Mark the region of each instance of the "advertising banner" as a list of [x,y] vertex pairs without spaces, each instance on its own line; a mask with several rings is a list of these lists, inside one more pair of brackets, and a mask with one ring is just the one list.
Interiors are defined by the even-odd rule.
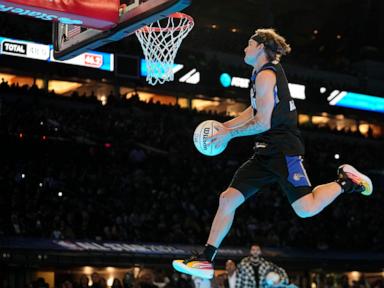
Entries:
[[98,69],[108,71],[114,71],[114,55],[110,53],[101,52],[95,51],[89,51],[82,54],[69,60],[61,61],[54,59],[53,54],[53,46],[36,43],[28,41],[14,39],[10,38],[0,37],[0,55],[2,54],[6,55],[26,58],[60,63],[80,66]]
[[[93,252],[114,253],[120,254],[123,252],[128,254],[143,255],[154,255],[173,256],[177,255],[182,256],[189,255],[191,250],[195,250],[199,248],[195,246],[173,245],[151,244],[142,244],[122,242],[112,241],[80,241],[42,239],[28,238],[0,238],[0,249],[16,249],[42,251],[47,251],[89,253]],[[248,250],[240,248],[222,248],[219,252],[220,257],[238,258],[247,255]]]

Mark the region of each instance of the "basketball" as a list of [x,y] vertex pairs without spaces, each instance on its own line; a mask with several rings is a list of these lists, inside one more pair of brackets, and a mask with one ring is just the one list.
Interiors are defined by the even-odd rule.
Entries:
[[210,145],[207,144],[207,138],[211,136],[216,133],[218,129],[215,127],[220,127],[224,126],[219,122],[214,120],[208,120],[199,124],[195,130],[193,137],[194,144],[198,151],[204,155],[209,156],[215,156],[221,153],[226,149],[227,143],[226,144],[216,148],[214,144]]
[[269,272],[266,276],[266,281],[267,285],[271,286],[279,283],[280,281],[280,276],[275,272]]

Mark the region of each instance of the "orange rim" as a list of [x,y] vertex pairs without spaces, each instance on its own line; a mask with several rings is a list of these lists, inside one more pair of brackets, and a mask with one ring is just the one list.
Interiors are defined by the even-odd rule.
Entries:
[[159,27],[155,27],[145,26],[139,29],[138,30],[138,31],[146,33],[153,32],[157,32],[176,31],[182,31],[187,29],[193,25],[194,21],[192,17],[186,14],[180,12],[176,12],[168,16],[168,18],[182,19],[186,19],[189,21],[184,25],[176,27],[164,27],[166,28]]

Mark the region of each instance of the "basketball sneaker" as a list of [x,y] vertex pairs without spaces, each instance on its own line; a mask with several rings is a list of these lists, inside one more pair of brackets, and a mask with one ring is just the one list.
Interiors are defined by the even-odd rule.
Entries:
[[172,264],[174,269],[179,272],[187,274],[205,279],[212,279],[214,274],[214,270],[212,262],[211,262],[204,258],[200,255],[194,255],[189,258],[185,260],[174,260]]
[[363,174],[356,170],[353,166],[346,164],[339,166],[337,171],[338,177],[337,183],[343,187],[345,193],[360,193],[363,195],[368,196],[372,194],[373,188],[371,179],[367,176]]

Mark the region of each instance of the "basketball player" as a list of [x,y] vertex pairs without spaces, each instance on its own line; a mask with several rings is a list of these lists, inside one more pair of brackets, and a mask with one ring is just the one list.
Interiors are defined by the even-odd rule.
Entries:
[[266,185],[273,183],[278,183],[286,195],[293,209],[299,217],[305,218],[316,215],[343,193],[360,193],[367,196],[372,193],[372,183],[370,179],[350,165],[346,164],[339,167],[337,171],[338,177],[335,181],[312,188],[303,164],[304,146],[297,125],[297,113],[295,104],[290,94],[287,80],[280,62],[281,57],[289,53],[291,49],[284,38],[271,29],[258,29],[248,42],[248,46],[244,50],[245,54],[244,61],[253,67],[251,94],[251,105],[237,117],[224,123],[222,127],[215,127],[217,131],[210,139],[210,145],[222,145],[234,138],[255,135],[256,141],[254,148],[254,153],[236,172],[228,188],[220,195],[219,206],[211,227],[210,233],[203,252],[198,255],[193,255],[189,259],[173,261],[173,266],[177,271],[201,277],[209,278],[213,277],[214,268],[212,264],[219,246],[231,227],[236,209],[243,203]]

